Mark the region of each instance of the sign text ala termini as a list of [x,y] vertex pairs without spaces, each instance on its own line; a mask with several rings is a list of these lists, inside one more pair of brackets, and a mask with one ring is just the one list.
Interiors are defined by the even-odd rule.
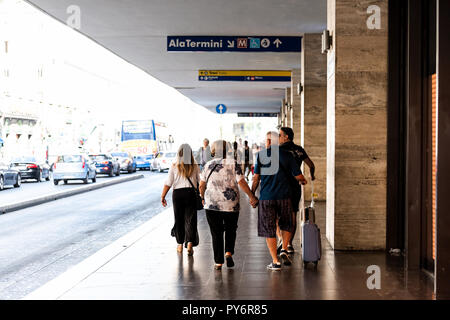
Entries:
[[285,36],[167,36],[167,51],[217,51],[246,52],[301,52],[301,37]]

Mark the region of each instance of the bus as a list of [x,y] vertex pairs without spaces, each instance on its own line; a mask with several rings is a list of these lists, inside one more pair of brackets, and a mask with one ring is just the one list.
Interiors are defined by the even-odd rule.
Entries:
[[173,136],[170,134],[168,126],[164,123],[151,120],[127,120],[122,122],[122,126],[120,150],[123,152],[128,152],[133,156],[153,154],[155,155],[159,152],[172,150],[173,144]]

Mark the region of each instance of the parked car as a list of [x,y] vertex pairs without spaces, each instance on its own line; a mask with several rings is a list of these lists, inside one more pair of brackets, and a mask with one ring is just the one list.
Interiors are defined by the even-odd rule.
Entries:
[[0,162],[0,191],[4,189],[6,185],[7,186],[12,186],[16,188],[20,187],[21,185],[21,176],[20,171],[14,168],[3,162]]
[[152,160],[154,159],[154,155],[150,154],[151,155],[144,155],[136,156],[136,165],[139,170],[150,170]]
[[135,157],[132,157],[130,153],[124,152],[116,152],[110,154],[117,159],[120,165],[120,170],[122,171],[126,171],[129,173],[136,172],[137,168],[136,167],[136,161]]
[[159,172],[163,172],[164,170],[168,170],[173,162],[175,161],[177,152],[159,152],[155,158],[152,163],[151,170],[151,171],[158,170]]
[[65,155],[59,156],[53,166],[53,180],[55,185],[58,185],[60,181],[64,181],[64,185],[70,180],[82,180],[86,185],[89,181],[90,178],[94,184],[96,181],[96,168],[92,161],[89,158],[82,155],[73,154],[71,155]]
[[108,154],[99,154],[95,155],[89,155],[90,160],[95,164],[97,174],[107,174],[111,177],[115,176],[113,175],[119,176],[120,174],[120,166],[119,162],[115,158]]
[[43,178],[47,181],[51,180],[50,179],[50,166],[43,161],[37,161],[35,157],[17,157],[19,158],[14,158],[11,162],[10,166],[20,171],[22,180],[29,179],[34,179],[38,182],[41,182]]

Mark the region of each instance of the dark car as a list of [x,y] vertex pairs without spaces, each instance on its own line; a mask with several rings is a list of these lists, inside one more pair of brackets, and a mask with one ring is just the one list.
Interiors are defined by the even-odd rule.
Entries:
[[11,167],[4,163],[0,162],[0,191],[4,189],[5,186],[13,186],[17,188],[21,186],[21,178],[20,171]]
[[50,167],[48,164],[39,162],[33,157],[23,157],[19,158],[16,158],[12,160],[10,165],[11,167],[20,171],[22,180],[29,179],[34,179],[38,182],[41,182],[43,178],[47,181],[51,180],[50,179]]
[[88,155],[91,160],[95,165],[97,174],[106,174],[113,178],[114,175],[119,176],[120,174],[120,164],[115,158],[108,154],[97,154],[95,155]]
[[110,154],[115,158],[116,158],[120,165],[120,170],[122,171],[126,171],[129,173],[136,172],[137,170],[136,160],[134,156],[133,158],[130,153],[124,152],[116,152]]

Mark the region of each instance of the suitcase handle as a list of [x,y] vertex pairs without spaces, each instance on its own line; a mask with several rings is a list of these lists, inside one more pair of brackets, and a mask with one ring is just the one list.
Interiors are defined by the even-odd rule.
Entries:
[[315,204],[314,199],[314,182],[315,181],[311,180],[311,207],[315,208],[314,207],[314,202]]

